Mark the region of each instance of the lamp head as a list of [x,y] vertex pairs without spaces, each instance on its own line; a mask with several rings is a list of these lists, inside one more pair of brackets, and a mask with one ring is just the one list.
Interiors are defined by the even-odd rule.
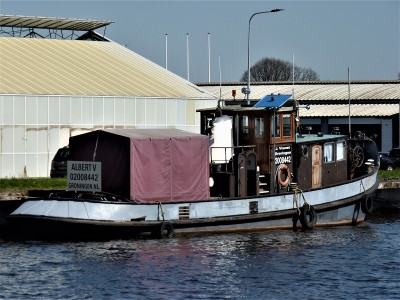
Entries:
[[250,88],[246,87],[243,87],[241,90],[242,93],[246,95],[249,95],[250,93]]

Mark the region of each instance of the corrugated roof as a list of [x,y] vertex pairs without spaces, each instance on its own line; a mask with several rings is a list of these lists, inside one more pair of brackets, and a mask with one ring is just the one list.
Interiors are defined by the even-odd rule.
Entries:
[[[374,117],[387,117],[395,115],[399,113],[399,104],[351,104],[350,108],[351,116],[354,117],[363,117],[367,116]],[[310,109],[308,110],[305,108],[301,107],[299,113],[301,117],[348,117],[349,113],[349,106],[344,104],[336,105],[310,105]]]
[[[294,91],[294,98],[302,104],[310,104],[310,109],[300,108],[300,115],[303,117],[347,117],[349,112],[348,104],[349,94],[349,87],[347,82],[304,82],[294,85],[289,83],[283,82],[254,83],[251,87],[250,99],[258,100],[267,95],[276,94],[290,94]],[[399,114],[400,88],[400,80],[386,81],[357,81],[350,84],[351,115],[355,117],[363,117],[367,116],[376,117],[387,117]],[[217,84],[199,84],[199,86],[218,97],[219,97],[221,88],[222,100],[229,101],[233,101],[232,90],[236,90],[236,95],[235,100],[243,100],[246,97],[241,92],[241,88],[247,84],[243,83],[224,83],[221,87]]]
[[107,96],[122,96],[193,99],[214,99],[211,95],[204,90],[122,46],[113,42],[71,40],[29,39],[9,37],[0,37],[0,94],[68,95]]
[[7,27],[30,28],[55,29],[64,30],[72,30],[85,31],[94,30],[113,23],[112,21],[84,20],[85,19],[58,18],[40,17],[19,16],[8,15],[0,15],[0,27]]
[[[336,101],[340,100],[347,101],[349,97],[348,84],[344,82],[330,83],[325,83],[319,82],[317,83],[297,84],[293,85],[289,83],[285,84],[280,83],[278,84],[271,83],[265,84],[259,83],[251,86],[251,90],[250,99],[258,100],[267,95],[274,94],[293,94],[294,89],[294,98],[297,100],[302,100],[322,102],[325,101]],[[388,82],[381,81],[369,82],[353,82],[350,86],[350,96],[352,101],[371,100],[400,100],[400,79]],[[245,98],[245,95],[241,93],[241,88],[246,85],[243,83],[235,84],[225,84],[221,86],[222,96],[222,100],[233,100],[232,90],[236,90],[236,100],[241,100]],[[199,84],[199,86],[208,91],[217,97],[220,95],[220,86],[216,84],[215,85]]]
[[131,128],[129,129],[109,129],[97,130],[100,132],[102,131],[121,136],[129,138],[133,140],[142,139],[166,139],[177,138],[175,139],[183,138],[187,138],[204,137],[204,135],[183,130],[172,128],[159,128],[155,129],[149,128],[144,129],[136,128]]

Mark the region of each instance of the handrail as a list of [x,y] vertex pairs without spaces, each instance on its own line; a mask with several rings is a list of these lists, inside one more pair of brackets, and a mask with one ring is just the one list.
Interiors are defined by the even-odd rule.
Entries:
[[[233,162],[232,158],[240,153],[243,153],[249,150],[250,150],[254,151],[255,145],[246,145],[248,146],[242,145],[244,146],[223,147],[210,147],[210,162],[211,166],[214,165],[225,165],[224,171],[228,171],[228,165],[231,164],[231,170],[233,170]],[[219,149],[223,149],[224,151],[224,157],[221,159],[213,159],[213,150],[217,150]]]

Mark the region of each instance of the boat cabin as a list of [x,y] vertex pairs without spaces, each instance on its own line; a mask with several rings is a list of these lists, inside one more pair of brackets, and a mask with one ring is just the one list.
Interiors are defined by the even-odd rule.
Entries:
[[253,106],[245,105],[226,105],[215,108],[198,110],[201,115],[201,134],[208,135],[210,139],[210,175],[213,181],[210,193],[212,197],[237,197],[267,194],[276,194],[286,192],[294,185],[303,190],[310,190],[337,183],[348,179],[347,137],[339,134],[305,134],[301,132],[296,102],[292,100],[291,95],[267,95]]

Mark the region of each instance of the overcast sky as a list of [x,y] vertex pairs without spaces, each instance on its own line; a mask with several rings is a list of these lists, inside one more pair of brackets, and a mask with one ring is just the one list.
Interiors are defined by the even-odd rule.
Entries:
[[[247,67],[247,43],[249,18],[254,12],[266,11],[276,8],[283,8],[282,12],[257,15],[251,20],[251,45],[250,49],[251,65],[263,57],[277,58],[292,62],[293,54],[296,66],[311,68],[319,74],[321,80],[347,80],[347,71],[350,66],[351,80],[387,80],[396,79],[400,70],[400,1],[281,1],[103,1],[6,1],[0,0],[0,14],[13,15],[89,19],[115,21],[107,27],[104,35],[165,68],[166,36],[168,34],[168,69],[183,78],[187,78],[187,32],[189,43],[189,79],[193,82],[208,82],[208,33],[210,33],[211,49],[211,81],[218,82],[220,74],[218,66],[219,56],[221,65],[221,77],[223,82],[238,82]],[[99,29],[99,33],[104,33],[104,29]]]

